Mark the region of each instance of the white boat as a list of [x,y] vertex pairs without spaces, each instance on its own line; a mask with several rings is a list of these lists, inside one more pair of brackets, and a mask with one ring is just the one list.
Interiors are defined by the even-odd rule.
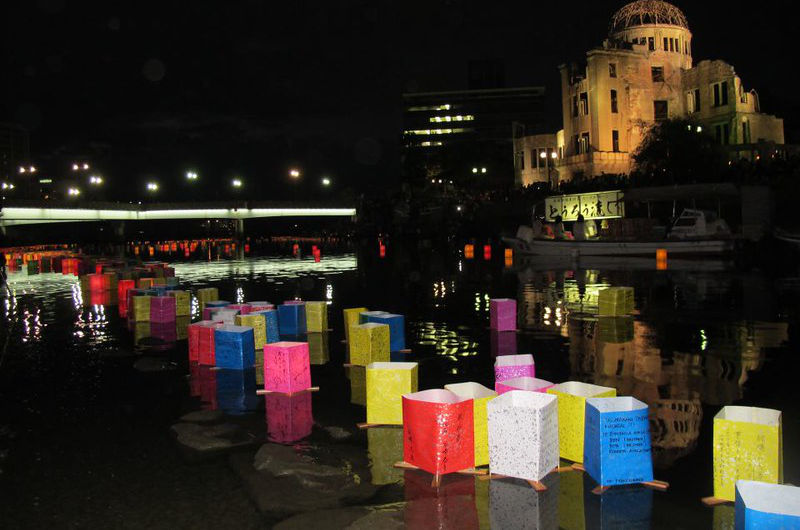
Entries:
[[709,215],[704,211],[686,209],[675,222],[670,232],[672,237],[663,239],[627,241],[597,238],[584,240],[532,238],[524,235],[534,233],[529,227],[520,227],[515,238],[503,238],[504,242],[518,254],[546,256],[568,256],[574,258],[582,256],[655,256],[658,250],[666,250],[668,256],[710,256],[731,253],[736,245],[724,221],[708,219]]

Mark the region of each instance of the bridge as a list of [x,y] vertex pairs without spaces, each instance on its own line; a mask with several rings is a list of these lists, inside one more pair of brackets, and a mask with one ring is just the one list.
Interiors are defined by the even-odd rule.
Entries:
[[201,203],[152,203],[142,204],[87,202],[39,201],[6,201],[0,207],[0,227],[3,231],[8,226],[76,222],[176,220],[195,219],[233,219],[242,222],[246,219],[278,217],[356,217],[356,209],[352,207],[335,207],[319,204],[305,204],[301,207],[291,203],[272,203],[239,201],[235,202]]

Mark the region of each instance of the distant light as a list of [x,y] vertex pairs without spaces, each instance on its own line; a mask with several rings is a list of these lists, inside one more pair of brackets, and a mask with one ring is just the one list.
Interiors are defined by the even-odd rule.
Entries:
[[481,169],[481,173],[485,174],[487,172],[487,168],[486,167],[482,167]]
[[186,174],[186,178],[189,180],[197,180],[198,176],[198,175],[196,172],[192,171],[187,171]]
[[73,163],[72,166],[72,170],[75,171],[79,170],[80,168],[78,164],[77,163]]
[[21,174],[26,172],[26,168],[24,167],[19,167],[19,173],[21,173]]
[[146,186],[148,191],[157,191],[159,188],[158,184],[154,182],[148,182]]
[[53,182],[53,180],[51,179],[40,179],[39,182],[41,184],[49,184]]
[[2,185],[2,189],[5,190],[10,190],[14,189],[14,185],[11,183],[3,182]]
[[457,211],[460,211],[458,212],[462,211],[462,205],[461,207],[460,205],[456,207]]
[[232,186],[236,188],[238,188],[242,187],[242,180],[236,178],[232,180]]
[[438,182],[440,184],[442,184],[443,180],[442,182],[442,179],[439,179]]
[[298,178],[302,175],[301,174],[300,170],[296,169],[290,169],[289,174],[292,178]]
[[330,178],[326,177],[325,177],[323,178],[322,179],[322,185],[328,187],[326,186],[330,186],[331,182]]
[[90,183],[94,185],[100,185],[104,182],[103,181],[102,177],[98,176],[91,176],[90,179]]
[[702,132],[703,129],[702,126],[697,126],[697,129],[696,129],[698,133]]
[[76,196],[80,195],[81,191],[77,188],[72,187],[68,189],[68,195],[71,196]]
[[540,157],[541,159],[545,159],[547,156],[546,152],[545,151],[541,151],[540,153]]
[[83,163],[82,168],[84,170],[88,170],[89,168],[89,164],[87,163]]
[[431,179],[431,183],[434,183],[435,185],[436,181],[435,179]]
[[557,152],[553,151],[551,154],[551,158],[554,159],[556,159],[558,156]]
[[478,172],[478,168],[477,167],[473,167],[472,169],[472,173],[475,174],[479,173]]
[[30,166],[29,168],[29,172],[31,173],[35,173],[37,170],[38,169],[34,166]]

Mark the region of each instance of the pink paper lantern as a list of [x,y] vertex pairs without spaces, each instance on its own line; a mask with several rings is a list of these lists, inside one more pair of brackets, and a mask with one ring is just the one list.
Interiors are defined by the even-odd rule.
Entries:
[[474,451],[474,416],[472,399],[461,397],[450,391],[441,388],[402,395],[404,443],[404,461],[435,475],[439,475],[473,468],[475,464]]
[[504,381],[508,379],[519,377],[535,377],[535,364],[532,354],[522,354],[520,355],[512,355],[500,356],[496,358],[494,366],[495,372],[495,383]]
[[264,372],[265,390],[272,392],[291,393],[306,390],[311,387],[310,362],[308,344],[304,342],[277,342],[264,345]]
[[548,389],[554,386],[554,383],[544,380],[531,377],[518,377],[495,383],[495,389],[498,395],[514,390],[519,390],[546,393]]
[[239,314],[244,315],[248,314],[254,310],[251,305],[247,303],[242,304],[233,304],[226,306],[226,309],[230,309],[239,311]]
[[515,299],[492,299],[490,302],[490,325],[491,329],[499,331],[512,331],[517,329],[517,304]]

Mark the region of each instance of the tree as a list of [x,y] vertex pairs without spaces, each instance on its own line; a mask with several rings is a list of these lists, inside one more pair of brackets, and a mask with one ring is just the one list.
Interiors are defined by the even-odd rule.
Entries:
[[727,165],[727,154],[721,145],[700,125],[689,120],[677,119],[664,121],[650,128],[640,146],[633,156],[635,164],[633,175],[638,184],[652,185],[683,184],[719,181]]

